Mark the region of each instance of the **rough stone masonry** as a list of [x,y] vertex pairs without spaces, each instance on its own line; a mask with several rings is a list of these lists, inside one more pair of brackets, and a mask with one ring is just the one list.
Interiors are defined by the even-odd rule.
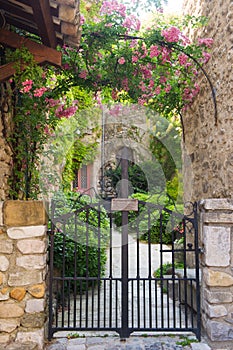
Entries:
[[32,201],[6,201],[0,203],[0,348],[4,345],[13,343],[21,348],[25,345],[27,349],[36,349],[40,350],[44,348],[45,329],[47,316],[46,309],[46,286],[47,264],[47,221],[44,207],[42,202]]

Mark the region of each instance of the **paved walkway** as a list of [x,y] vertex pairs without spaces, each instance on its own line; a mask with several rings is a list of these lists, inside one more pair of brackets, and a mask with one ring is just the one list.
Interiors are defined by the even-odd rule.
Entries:
[[[120,278],[121,280],[121,234],[114,230],[112,241],[112,264],[110,268],[110,257],[108,256],[106,267],[106,277],[111,275],[118,281],[102,281],[100,289],[95,288],[94,290],[90,289],[87,296],[84,294],[76,296],[75,301],[72,295],[67,295],[69,307],[59,311],[56,315],[57,326],[66,327],[69,323],[70,327],[74,322],[74,310],[76,315],[75,323],[77,328],[83,328],[86,322],[94,328],[107,328],[108,326],[113,329],[121,327],[122,302],[121,287]],[[163,321],[163,328],[170,328],[174,318],[184,327],[184,317],[181,317],[180,310],[175,304],[175,301],[169,298],[166,293],[161,296],[161,286],[157,283],[146,281],[140,280],[139,285],[135,280],[130,282],[129,287],[129,326],[135,328],[140,324],[142,328],[160,328]],[[141,279],[148,277],[150,269],[153,272],[159,267],[160,263],[159,244],[151,244],[151,256],[149,261],[148,244],[140,243],[140,256],[139,254],[140,276]],[[129,252],[129,278],[135,278],[137,275],[137,244],[135,239],[129,235],[129,242],[128,246]],[[171,253],[163,253],[164,262],[171,261]],[[150,327],[150,316],[153,321],[153,326]],[[170,315],[169,323],[167,319],[168,311]],[[149,309],[153,310],[150,314]]]
[[189,345],[187,339],[191,339],[194,337],[185,335],[179,336],[172,335],[168,336],[160,335],[158,336],[132,336],[125,341],[120,341],[119,337],[115,337],[111,336],[107,337],[95,337],[91,336],[83,338],[76,338],[72,339],[62,338],[56,339],[52,342],[46,346],[46,350],[177,350],[181,349],[190,350],[212,350],[205,341],[199,342],[194,342]]

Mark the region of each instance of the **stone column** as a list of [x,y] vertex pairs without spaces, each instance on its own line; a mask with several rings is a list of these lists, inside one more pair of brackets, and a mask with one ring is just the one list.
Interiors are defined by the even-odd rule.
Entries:
[[29,350],[40,350],[44,348],[44,338],[46,317],[46,293],[45,282],[47,271],[47,238],[46,213],[42,202],[34,201],[7,201],[1,202],[0,209],[0,348],[4,349],[7,343],[7,349],[19,349],[24,346]]
[[207,199],[200,202],[200,230],[204,253],[202,257],[203,280],[202,283],[202,322],[210,341],[217,342],[228,342],[233,340],[233,200],[223,199]]

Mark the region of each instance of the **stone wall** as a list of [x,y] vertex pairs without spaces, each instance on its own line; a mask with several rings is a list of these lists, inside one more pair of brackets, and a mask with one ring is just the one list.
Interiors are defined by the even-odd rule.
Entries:
[[217,124],[214,117],[214,105],[209,84],[203,74],[199,74],[199,82],[201,87],[201,91],[196,100],[189,111],[184,114],[184,118],[185,141],[184,145],[185,179],[185,200],[199,200],[205,198],[233,198],[233,131],[232,127],[233,123],[233,77],[232,73],[233,55],[233,0],[189,0],[185,4],[184,12],[193,15],[205,15],[209,20],[207,27],[189,33],[193,38],[202,37],[211,37],[215,40],[211,52],[212,57],[205,67],[205,69],[213,84],[216,94],[218,114],[217,115]]
[[6,345],[8,350],[21,348],[25,345],[25,349],[32,350],[39,350],[44,348],[44,328],[46,321],[46,286],[45,282],[47,271],[47,244],[46,215],[42,202],[10,201],[0,202],[0,348],[4,350]]
[[[215,350],[214,344],[219,349],[232,349],[228,347],[230,341],[232,346],[233,334],[233,200],[221,199],[207,199],[200,202],[200,217],[201,239],[203,247],[203,253],[201,261],[201,265],[203,278],[201,291],[202,309],[202,323],[209,338]],[[219,342],[222,342],[221,347]]]
[[11,99],[9,91],[10,87],[8,83],[0,84],[0,200],[4,200],[7,198],[9,189],[8,183],[8,179],[11,173],[11,155],[12,153],[8,143],[7,142],[7,138],[9,135],[9,131],[11,127],[11,121],[12,117],[11,112]]

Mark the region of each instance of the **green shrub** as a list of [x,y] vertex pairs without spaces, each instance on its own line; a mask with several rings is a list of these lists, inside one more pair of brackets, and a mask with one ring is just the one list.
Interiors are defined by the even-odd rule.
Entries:
[[[145,233],[141,235],[140,239],[144,241],[149,241],[149,239],[151,243],[159,243],[161,240],[161,234],[162,236],[162,243],[165,244],[171,244],[172,242],[172,235],[169,223],[170,214],[168,212],[164,211],[161,212],[161,219],[160,219],[158,210],[156,213],[157,219],[155,219],[154,224],[152,220],[151,223],[151,227]],[[148,219],[146,216],[145,220],[141,221],[140,224],[140,231],[144,232],[148,221]]]
[[[58,193],[54,198],[55,204],[55,210],[54,217],[57,218],[63,215],[70,213],[69,218],[61,220],[61,222],[57,221],[54,237],[54,266],[62,276],[69,277],[83,277],[81,292],[86,288],[85,277],[98,277],[103,275],[105,271],[105,265],[107,257],[106,250],[108,244],[109,226],[109,222],[106,211],[101,207],[101,211],[94,208],[94,204],[88,207],[89,200],[88,196],[80,196],[78,193],[72,192],[65,194]],[[70,287],[74,288],[74,282],[72,282]],[[80,283],[77,282],[77,287],[80,288]]]
[[[154,277],[159,278],[163,277],[165,275],[171,274],[170,272],[172,268],[172,263],[168,262],[166,263],[165,263],[160,267],[154,271]],[[174,268],[176,269],[180,269],[184,268],[184,264],[183,263],[179,263],[175,262],[174,264]]]

